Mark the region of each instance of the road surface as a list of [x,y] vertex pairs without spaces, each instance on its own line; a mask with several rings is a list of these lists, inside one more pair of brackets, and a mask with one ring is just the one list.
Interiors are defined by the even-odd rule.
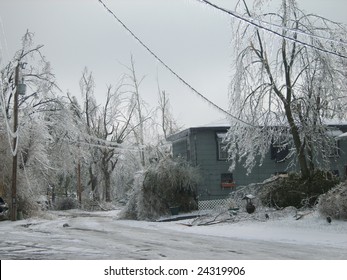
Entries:
[[[9,259],[39,259],[60,260],[117,259],[154,260],[165,259],[169,260],[182,259],[223,259],[250,260],[283,259],[287,260],[294,259],[347,259],[346,249],[327,246],[305,245],[257,240],[246,240],[231,238],[211,236],[174,230],[160,225],[163,223],[133,222],[118,220],[112,216],[104,216],[86,212],[78,214],[67,213],[50,220],[29,220],[13,222],[7,221],[0,223],[0,258],[4,260]],[[184,225],[177,224],[177,227],[184,227]]]

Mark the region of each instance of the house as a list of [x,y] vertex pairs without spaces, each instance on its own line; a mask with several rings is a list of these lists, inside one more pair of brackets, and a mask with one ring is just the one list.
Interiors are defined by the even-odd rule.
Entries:
[[[268,155],[261,166],[257,165],[253,168],[251,174],[247,175],[246,169],[238,164],[232,174],[229,170],[230,164],[227,160],[227,151],[223,148],[225,144],[221,141],[229,128],[228,124],[218,123],[215,124],[189,128],[169,136],[167,140],[172,143],[173,157],[181,157],[185,159],[193,165],[199,167],[203,178],[201,183],[198,188],[198,192],[199,200],[210,200],[224,198],[237,187],[247,185],[251,183],[260,183],[274,174],[286,173],[293,170],[288,170],[288,161],[283,160],[288,152],[285,150],[278,150],[276,146],[269,144],[269,151]],[[341,177],[345,178],[347,173],[347,136],[338,138],[337,143],[340,151],[332,158],[332,171]],[[337,123],[328,123],[332,128],[337,137],[347,131],[347,123]]]

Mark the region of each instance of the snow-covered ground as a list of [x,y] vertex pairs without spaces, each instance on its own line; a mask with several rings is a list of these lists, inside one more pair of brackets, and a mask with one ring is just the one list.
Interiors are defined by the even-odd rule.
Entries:
[[119,210],[104,212],[87,212],[80,210],[70,210],[68,211],[48,211],[43,218],[33,218],[14,222],[8,221],[0,221],[0,259],[7,259],[182,259],[324,259],[340,259],[347,260],[347,222],[334,220],[330,224],[316,212],[308,213],[300,219],[296,220],[292,211],[284,212],[268,212],[270,219],[266,219],[263,212],[251,215],[243,213],[229,217],[227,213],[218,218],[228,221],[206,225],[212,220],[213,215],[198,219],[183,220],[167,222],[155,222],[119,220],[118,216]]

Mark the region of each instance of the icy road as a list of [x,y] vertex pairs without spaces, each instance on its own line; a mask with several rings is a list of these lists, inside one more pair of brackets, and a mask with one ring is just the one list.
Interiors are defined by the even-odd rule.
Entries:
[[167,223],[130,221],[116,219],[117,211],[106,212],[61,211],[49,213],[51,219],[31,219],[14,222],[8,221],[0,222],[0,259],[79,259],[83,260],[92,259],[149,259],[153,260],[160,259],[249,259],[254,260],[265,259],[347,259],[347,222],[339,222],[328,224],[322,219],[315,217],[310,220],[293,222],[288,220],[252,223],[224,224],[188,227],[179,222],[171,222]]

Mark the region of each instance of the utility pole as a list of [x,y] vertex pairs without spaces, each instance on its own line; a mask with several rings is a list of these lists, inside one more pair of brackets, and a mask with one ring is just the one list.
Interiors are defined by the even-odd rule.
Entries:
[[13,156],[12,173],[12,177],[11,200],[11,220],[16,222],[17,218],[17,165],[18,143],[18,96],[25,94],[26,87],[24,81],[20,84],[19,77],[19,70],[20,66],[23,70],[26,63],[21,63],[19,60],[15,70],[15,87],[16,89],[14,94],[13,117],[13,131],[14,133],[12,151]]
[[19,70],[20,64],[18,61],[18,64],[15,69],[15,86],[16,88],[14,96],[13,118],[13,130],[15,134],[13,141],[12,153],[13,153],[12,177],[12,186],[11,199],[12,197],[11,206],[11,220],[16,222],[17,218],[17,154],[18,148],[17,150],[18,140],[18,109],[19,79]]
[[81,168],[80,159],[78,160],[77,169],[77,195],[79,203],[80,207],[82,203],[82,193],[81,176]]
[[[82,205],[82,193],[81,176],[81,158],[80,147],[80,143],[78,143],[78,154],[77,171],[77,196],[79,203],[80,208]],[[78,137],[78,142],[80,142],[80,140]]]

